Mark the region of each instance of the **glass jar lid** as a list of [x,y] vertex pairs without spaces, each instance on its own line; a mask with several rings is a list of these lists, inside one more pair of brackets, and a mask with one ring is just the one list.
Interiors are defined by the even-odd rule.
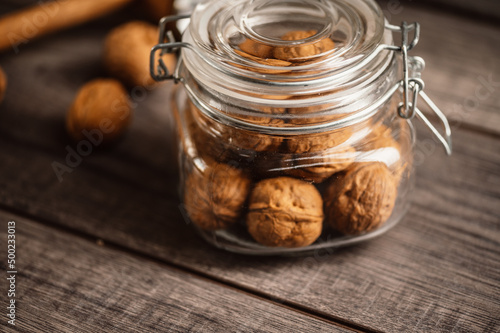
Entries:
[[189,32],[185,37],[191,37],[193,42],[203,54],[206,61],[210,61],[218,67],[223,64],[226,71],[237,73],[257,79],[271,81],[275,80],[282,84],[287,81],[312,80],[324,77],[334,77],[353,70],[354,66],[369,57],[383,41],[384,21],[380,8],[373,1],[353,0],[304,0],[242,0],[238,1],[208,1],[199,5],[192,14]]

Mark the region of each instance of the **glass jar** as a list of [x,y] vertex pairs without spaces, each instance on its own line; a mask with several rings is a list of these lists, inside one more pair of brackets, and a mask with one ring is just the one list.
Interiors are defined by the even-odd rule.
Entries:
[[[200,3],[191,15],[188,27],[178,43],[166,28],[168,22],[185,17],[164,18],[160,24],[160,42],[151,52],[151,73],[156,80],[171,79],[181,83],[174,95],[179,143],[181,205],[186,217],[205,239],[217,247],[240,253],[257,254],[301,253],[322,248],[352,244],[378,236],[397,224],[408,209],[413,178],[413,150],[415,135],[411,120],[416,114],[435,133],[451,154],[449,126],[444,116],[423,92],[424,85],[419,73],[424,67],[423,59],[407,56],[419,39],[418,23],[393,26],[385,22],[381,9],[372,0],[279,0],[231,1],[211,0]],[[445,136],[441,135],[417,107],[419,95],[441,119],[445,128]],[[179,52],[179,63],[174,73],[168,73],[161,60],[161,52]],[[401,34],[401,45],[397,47],[392,39],[395,32]]]

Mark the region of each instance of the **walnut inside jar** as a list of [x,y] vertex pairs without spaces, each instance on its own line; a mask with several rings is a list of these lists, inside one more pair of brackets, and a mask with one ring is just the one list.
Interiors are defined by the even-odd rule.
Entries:
[[237,221],[241,216],[250,188],[250,180],[244,171],[227,164],[219,163],[206,159],[198,163],[204,167],[195,167],[192,172],[188,175],[184,185],[184,203],[186,211],[191,221],[204,230],[214,230],[225,229]]
[[[325,38],[312,43],[305,43],[301,45],[282,47],[276,47],[274,50],[274,58],[291,62],[301,62],[309,60],[314,57],[322,54],[335,48],[335,43],[329,38]],[[295,31],[291,31],[283,35],[280,39],[287,41],[293,41],[302,40],[315,35],[318,31],[314,30],[305,31],[303,30],[297,30]]]
[[360,234],[371,231],[380,227],[390,216],[395,205],[397,194],[397,184],[392,173],[384,163],[376,162],[371,163],[357,163],[352,165],[346,172],[333,177],[331,181],[327,186],[324,198],[325,204],[326,222],[335,229],[345,234],[354,235]]
[[321,235],[323,218],[323,202],[320,194],[314,186],[306,182],[297,179],[286,177],[280,177],[263,180],[257,183],[250,196],[249,203],[249,210],[246,221],[249,233],[259,243],[267,246],[278,247],[303,247],[311,244]]
[[287,152],[293,155],[283,159],[283,170],[289,175],[318,183],[322,182],[336,173],[346,169],[355,160],[356,154],[355,149],[346,143],[352,133],[347,128],[326,133],[302,135],[289,138],[286,140],[287,148]]
[[[358,161],[362,162],[375,161],[379,161],[385,163],[394,174],[396,180],[398,183],[404,173],[404,172],[408,170],[408,158],[403,158],[402,153],[403,151],[400,143],[394,137],[394,131],[390,128],[382,124],[377,124],[371,127],[371,132],[363,139],[364,144],[359,147]],[[400,133],[397,134],[401,137],[409,135],[409,129],[406,121],[401,119],[392,127]],[[407,137],[405,141],[409,141]]]
[[195,155],[205,158],[216,160],[220,162],[225,162],[231,159],[231,152],[223,143],[219,138],[222,125],[201,114],[201,111],[189,100],[188,100],[185,114],[189,138],[194,146],[195,150]]
[[[189,102],[194,123],[194,127],[200,135],[195,134],[193,139],[199,143],[198,147],[202,155],[204,150],[210,150],[216,153],[216,156],[223,154],[237,153],[242,150],[256,152],[272,152],[277,150],[280,146],[283,140],[281,136],[262,134],[255,131],[240,129],[227,124],[223,124],[216,121],[203,114],[192,102]],[[263,124],[266,123],[273,126],[285,123],[280,118],[274,118],[271,113],[270,116],[264,116],[260,117],[254,116],[237,116],[234,118],[239,118],[251,122]],[[264,114],[267,112],[284,112],[284,109],[262,107],[260,111]]]
[[273,47],[268,45],[263,44],[250,39],[244,39],[246,40],[238,45],[241,51],[248,55],[254,56],[263,59],[273,58]]

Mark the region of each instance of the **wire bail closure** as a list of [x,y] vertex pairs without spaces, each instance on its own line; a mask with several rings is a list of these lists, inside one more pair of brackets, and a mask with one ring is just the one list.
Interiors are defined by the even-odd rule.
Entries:
[[[408,52],[416,46],[420,38],[420,24],[416,22],[409,24],[403,21],[400,26],[386,24],[386,29],[396,32],[400,32],[402,36],[401,46],[390,45],[386,45],[385,48],[396,52],[400,52],[402,56],[403,70],[403,79],[399,82],[403,89],[403,102],[398,105],[397,111],[399,116],[404,119],[411,120],[417,115],[439,140],[443,145],[447,154],[451,156],[452,150],[451,131],[449,123],[445,115],[427,95],[424,91],[425,86],[424,82],[421,78],[421,73],[425,67],[425,63],[423,59],[419,57],[412,57],[408,56]],[[442,123],[444,130],[444,136],[437,130],[423,113],[417,107],[419,95],[431,110],[435,113]],[[413,40],[409,44],[409,33],[414,31]],[[410,79],[410,69],[413,73]],[[410,99],[410,89],[412,94]]]
[[[165,63],[162,58],[162,56],[168,53],[178,52],[183,47],[189,48],[195,52],[196,51],[190,44],[176,41],[173,33],[171,30],[167,30],[167,25],[168,23],[190,18],[190,14],[186,15],[166,16],[161,19],[159,25],[159,39],[158,44],[151,49],[150,56],[150,76],[156,81],[174,80],[176,84],[183,79],[178,75],[181,61],[178,61],[175,69],[173,73],[170,73]],[[158,60],[155,58],[159,50],[159,55]]]

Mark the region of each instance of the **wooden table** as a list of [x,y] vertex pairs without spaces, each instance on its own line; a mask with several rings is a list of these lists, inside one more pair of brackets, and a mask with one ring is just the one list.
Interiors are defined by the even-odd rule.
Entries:
[[[223,252],[208,245],[185,224],[178,207],[177,183],[178,173],[170,135],[172,120],[167,101],[171,86],[166,85],[143,97],[138,95],[134,123],[124,139],[117,146],[95,150],[59,182],[51,166],[54,161],[64,163],[67,146],[74,147],[64,132],[64,115],[80,85],[103,74],[100,61],[101,45],[107,30],[131,18],[134,12],[128,11],[21,46],[19,54],[8,52],[0,56],[0,63],[10,78],[6,98],[0,108],[0,230],[1,238],[1,332],[365,332],[500,332],[500,27],[491,19],[471,18],[445,10],[405,3],[400,10],[393,10],[391,22],[418,21],[423,25],[421,44],[412,52],[426,58],[426,91],[447,114],[452,123],[454,152],[449,158],[425,128],[419,126],[419,144],[416,149],[417,179],[411,210],[399,225],[383,236],[363,244],[303,257],[250,257]],[[7,290],[6,275],[8,221],[16,221],[16,330],[6,323]],[[4,13],[30,1],[8,1],[1,6]]]

